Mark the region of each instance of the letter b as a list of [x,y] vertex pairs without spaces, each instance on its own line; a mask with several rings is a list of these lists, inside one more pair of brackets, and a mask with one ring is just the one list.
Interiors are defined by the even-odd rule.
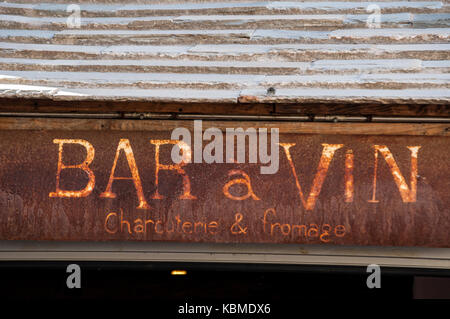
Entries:
[[[56,179],[56,191],[49,193],[49,197],[85,197],[89,195],[92,191],[95,185],[95,176],[93,172],[89,167],[93,160],[95,155],[95,150],[93,146],[88,141],[80,139],[54,139],[52,143],[59,144],[59,150],[57,170]],[[60,190],[60,174],[63,169],[70,169],[80,169],[84,171],[88,176],[89,180],[86,186],[83,190]],[[63,144],[78,144],[83,146],[86,150],[87,154],[85,160],[81,164],[73,165],[66,165],[62,163],[63,155]]]

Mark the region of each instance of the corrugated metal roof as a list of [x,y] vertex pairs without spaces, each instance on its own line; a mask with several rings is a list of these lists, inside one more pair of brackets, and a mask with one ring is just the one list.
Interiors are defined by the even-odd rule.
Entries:
[[[42,97],[60,100],[115,100],[213,102],[315,102],[319,101],[403,103],[432,103],[447,104],[450,99],[450,6],[446,1],[387,1],[365,2],[341,1],[142,1],[131,2],[110,0],[78,2],[81,10],[80,28],[68,28],[67,19],[71,14],[65,1],[29,1],[0,2],[0,97]],[[380,9],[380,23],[378,29],[376,13]],[[275,92],[267,92],[270,87],[275,88]]]

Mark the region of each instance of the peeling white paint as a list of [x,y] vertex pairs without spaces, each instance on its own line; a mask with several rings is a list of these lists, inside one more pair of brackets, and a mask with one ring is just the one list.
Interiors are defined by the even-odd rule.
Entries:
[[[328,100],[355,101],[437,101],[445,104],[449,101],[450,77],[450,18],[448,3],[439,1],[378,1],[374,2],[340,1],[171,1],[145,1],[131,4],[99,2],[80,2],[81,12],[90,16],[81,15],[81,29],[66,29],[67,4],[49,1],[42,3],[33,0],[22,3],[0,2],[0,88],[0,96],[39,97],[67,100],[87,99],[116,100],[220,101],[237,102],[239,97],[254,96],[261,101],[313,101]],[[364,28],[368,15],[366,9],[369,4],[379,5],[381,12],[381,29]],[[276,94],[267,97],[267,89],[270,85],[276,88]]]

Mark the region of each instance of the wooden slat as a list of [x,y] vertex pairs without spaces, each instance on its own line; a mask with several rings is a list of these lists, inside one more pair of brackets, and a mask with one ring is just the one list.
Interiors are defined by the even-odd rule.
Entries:
[[[112,0],[107,3],[95,1],[80,1],[81,8],[85,16],[137,16],[145,14],[149,15],[176,14],[247,14],[275,14],[281,12],[288,14],[297,13],[363,13],[369,4],[377,4],[385,13],[391,13],[409,11],[414,13],[429,12],[445,12],[446,8],[445,3],[438,1],[394,1],[359,2],[353,1],[344,2],[328,1],[320,1],[316,2],[308,1],[289,2],[285,1],[276,1],[254,2],[248,1],[241,3],[233,1],[228,2],[222,1],[194,2],[187,2],[182,6],[167,0],[162,4],[149,1],[139,1],[139,4],[124,5],[123,1],[116,4]],[[56,15],[65,16],[67,4],[61,3],[49,6],[44,3],[15,3],[3,2],[0,6],[3,13],[22,15],[26,13],[32,16]]]
[[[450,136],[450,123],[425,124],[421,123],[321,123],[295,122],[268,122],[260,121],[256,123],[247,121],[203,121],[203,128],[215,127],[223,130],[230,127],[241,127],[245,129],[251,127],[257,126],[263,128],[279,128],[280,133],[327,134],[372,135],[400,135],[423,136]],[[106,131],[170,131],[179,127],[185,127],[193,130],[194,122],[189,120],[124,120],[102,119],[64,119],[0,117],[0,130],[66,130],[70,131],[74,130],[87,131],[93,130]]]
[[408,104],[392,104],[386,105],[378,103],[345,104],[329,102],[325,103],[278,104],[268,103],[170,103],[127,101],[57,101],[49,99],[35,99],[31,98],[18,100],[13,98],[9,99],[0,98],[0,112],[71,113],[75,112],[96,113],[120,113],[127,112],[189,114],[201,114],[206,115],[210,114],[249,115],[288,115],[305,116],[318,115],[329,116],[334,115],[361,116],[399,116],[422,117],[450,117],[450,108],[446,105],[434,105],[424,104],[420,105]]

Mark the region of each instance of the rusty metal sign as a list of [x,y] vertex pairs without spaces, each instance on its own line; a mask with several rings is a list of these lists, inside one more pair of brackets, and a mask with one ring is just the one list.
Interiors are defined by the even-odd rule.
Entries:
[[450,222],[449,139],[444,136],[385,136],[283,133],[279,137],[279,168],[275,174],[261,174],[261,163],[174,163],[170,155],[174,144],[169,131],[43,130],[0,130],[0,240],[120,241],[151,241],[237,243],[284,243],[354,245],[450,247],[449,236]]

